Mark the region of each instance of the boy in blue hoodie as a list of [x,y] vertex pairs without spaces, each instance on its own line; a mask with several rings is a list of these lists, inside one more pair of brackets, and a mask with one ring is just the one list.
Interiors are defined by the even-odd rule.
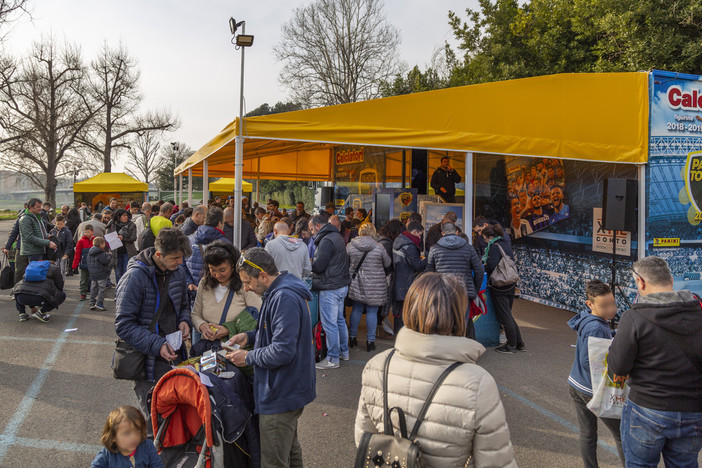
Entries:
[[[612,334],[608,321],[615,317],[617,309],[613,293],[608,285],[598,280],[593,280],[586,285],[586,304],[588,308],[569,320],[568,324],[578,335],[573,366],[568,380],[578,419],[581,456],[586,468],[598,467],[596,452],[598,438],[597,433],[597,416],[586,407],[592,397],[593,393],[588,352],[588,337],[594,337],[612,339]],[[614,437],[621,462],[624,466],[624,458],[622,450],[619,419],[601,418]]]

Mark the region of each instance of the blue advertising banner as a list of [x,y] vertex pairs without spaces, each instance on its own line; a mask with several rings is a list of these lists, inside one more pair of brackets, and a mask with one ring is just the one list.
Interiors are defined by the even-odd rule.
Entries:
[[702,283],[699,279],[702,268],[702,187],[702,76],[659,71],[654,71],[651,76],[649,164],[647,172],[647,255],[661,256],[668,260],[675,279],[675,289],[688,289],[702,294]]

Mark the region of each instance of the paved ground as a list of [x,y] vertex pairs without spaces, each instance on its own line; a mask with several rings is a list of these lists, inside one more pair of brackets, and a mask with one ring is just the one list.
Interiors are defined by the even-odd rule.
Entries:
[[[117,406],[135,403],[130,383],[112,379],[110,369],[114,339],[114,302],[106,301],[107,312],[89,311],[85,302],[78,302],[77,277],[67,280],[68,299],[47,325],[34,320],[20,324],[7,290],[0,295],[0,467],[64,467],[87,466],[99,449],[99,435],[108,412]],[[506,411],[518,463],[523,467],[580,466],[576,423],[566,381],[573,360],[575,337],[564,323],[573,315],[568,312],[517,300],[514,311],[529,351],[513,355],[500,355],[489,348],[479,362],[496,378]],[[306,408],[301,421],[300,434],[306,465],[323,467],[352,465],[354,457],[353,426],[360,388],[361,371],[369,356],[364,348],[352,350],[351,360],[340,369],[317,373],[317,400]],[[613,441],[605,428],[600,426],[600,466],[618,466]],[[0,222],[0,240],[5,240],[11,223]],[[388,349],[392,342],[378,340],[378,350]]]

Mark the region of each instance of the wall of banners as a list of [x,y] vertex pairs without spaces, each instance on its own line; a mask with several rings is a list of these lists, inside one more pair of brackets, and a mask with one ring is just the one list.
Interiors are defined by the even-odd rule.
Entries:
[[702,76],[655,71],[651,75],[649,164],[647,170],[647,255],[661,256],[667,259],[674,276],[676,289],[688,289],[702,295],[702,282],[699,278],[702,270],[702,80]]

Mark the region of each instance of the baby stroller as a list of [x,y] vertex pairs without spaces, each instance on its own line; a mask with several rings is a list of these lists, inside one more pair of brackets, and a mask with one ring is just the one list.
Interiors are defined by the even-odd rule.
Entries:
[[260,452],[257,426],[253,413],[253,397],[248,383],[239,370],[233,367],[234,378],[224,379],[208,374],[202,376],[191,367],[175,368],[165,374],[154,387],[152,398],[151,415],[155,436],[154,442],[165,467],[190,468],[260,467]]

